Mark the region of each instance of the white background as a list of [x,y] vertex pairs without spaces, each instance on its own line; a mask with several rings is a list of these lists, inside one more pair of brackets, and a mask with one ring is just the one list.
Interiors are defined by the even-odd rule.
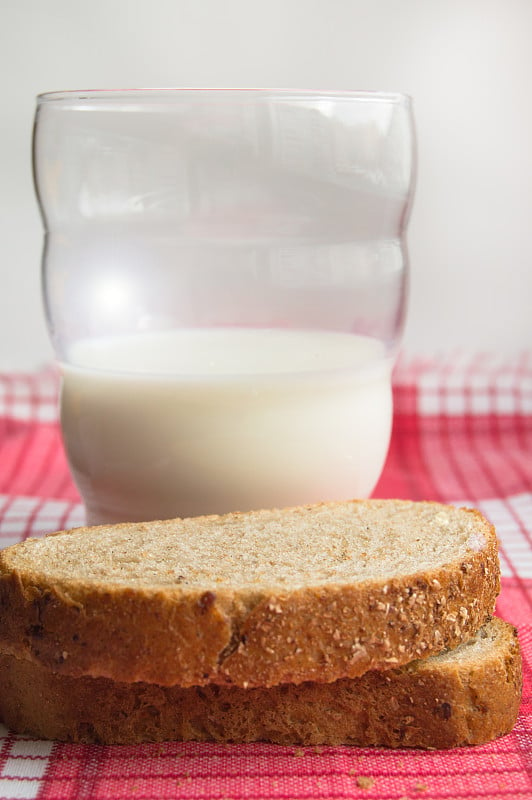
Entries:
[[281,87],[317,89],[375,89],[407,92],[413,96],[419,142],[418,183],[409,236],[412,272],[409,316],[404,342],[405,351],[422,355],[460,350],[512,352],[532,346],[532,0],[250,0],[0,0],[0,369],[29,369],[51,359],[41,307],[39,279],[41,226],[33,194],[30,152],[34,97],[38,92],[64,89],[199,86]]

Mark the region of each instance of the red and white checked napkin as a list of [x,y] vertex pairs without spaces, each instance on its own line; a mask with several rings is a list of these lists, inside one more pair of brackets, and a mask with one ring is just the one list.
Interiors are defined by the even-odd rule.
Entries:
[[[12,734],[0,726],[0,800],[19,798],[127,800],[161,800],[179,798],[202,800],[297,800],[364,798],[381,800],[483,798],[532,798],[532,352],[507,358],[452,354],[443,359],[399,359],[394,380],[395,412],[392,440],[387,464],[374,496],[433,500],[478,507],[496,525],[500,541],[503,587],[497,608],[498,614],[518,626],[524,659],[524,691],[520,716],[513,733],[489,745],[445,752],[397,751],[343,747],[284,747],[260,744],[246,746],[186,743],[121,747],[70,745],[39,741]],[[0,375],[0,547],[50,531],[83,523],[83,511],[63,454],[57,419],[57,376],[53,369],[30,375]]]

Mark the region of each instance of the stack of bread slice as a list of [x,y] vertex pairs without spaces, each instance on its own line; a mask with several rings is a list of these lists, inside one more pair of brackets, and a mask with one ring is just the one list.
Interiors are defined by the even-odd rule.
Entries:
[[484,742],[508,732],[516,721],[521,693],[521,661],[514,627],[491,616],[501,581],[495,531],[479,512],[431,503],[372,500],[325,504],[289,509],[76,529],[22,542],[0,553],[0,718],[12,729],[41,737],[80,742],[127,743],[168,740],[267,741],[285,744],[344,744],[441,748]]

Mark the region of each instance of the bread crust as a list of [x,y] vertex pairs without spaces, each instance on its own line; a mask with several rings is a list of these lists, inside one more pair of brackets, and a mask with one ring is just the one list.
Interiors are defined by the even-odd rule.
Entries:
[[[469,550],[459,560],[396,579],[310,585],[289,590],[220,587],[207,590],[176,586],[160,589],[139,586],[135,588],[92,581],[52,581],[41,571],[16,567],[16,546],[0,553],[0,652],[35,662],[66,676],[93,675],[125,682],[143,681],[166,686],[199,686],[213,683],[234,685],[245,688],[309,681],[327,682],[360,676],[369,670],[386,670],[461,644],[475,634],[493,610],[499,589],[499,566],[495,530],[477,511],[463,510],[473,517],[483,539],[483,547]],[[79,535],[80,530],[53,535]]]
[[14,730],[34,736],[76,742],[108,744],[130,744],[168,740],[213,740],[221,742],[247,742],[264,740],[281,744],[385,746],[392,747],[445,748],[483,743],[509,732],[517,719],[521,692],[521,660],[515,628],[494,618],[482,632],[491,639],[489,645],[478,653],[433,658],[384,672],[372,671],[356,679],[342,679],[330,684],[312,683],[252,689],[212,685],[205,687],[165,687],[141,683],[135,684],[117,683],[105,678],[61,676],[40,665],[5,655],[0,656],[0,718]]

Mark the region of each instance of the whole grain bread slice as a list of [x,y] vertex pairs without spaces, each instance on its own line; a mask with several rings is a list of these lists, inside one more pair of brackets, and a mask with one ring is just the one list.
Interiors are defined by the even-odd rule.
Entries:
[[341,745],[440,748],[483,743],[511,731],[518,713],[521,690],[521,660],[514,627],[494,618],[470,642],[460,645],[456,650],[384,672],[371,671],[356,679],[343,679],[329,684],[311,683],[252,689],[213,685],[205,687],[164,687],[143,683],[119,683],[103,678],[61,676],[40,665],[6,655],[0,656],[0,718],[17,732],[50,739],[109,744],[129,744],[168,740],[214,740],[222,742],[249,742],[259,740],[298,745]]
[[326,504],[288,509],[71,530],[23,542],[0,553],[0,652],[35,661],[61,674],[102,676],[121,681],[185,686],[232,683],[243,688],[309,681],[327,682],[360,675],[371,669],[388,669],[460,644],[473,636],[492,612],[499,589],[499,567],[495,529],[476,511],[428,503],[373,500]]

